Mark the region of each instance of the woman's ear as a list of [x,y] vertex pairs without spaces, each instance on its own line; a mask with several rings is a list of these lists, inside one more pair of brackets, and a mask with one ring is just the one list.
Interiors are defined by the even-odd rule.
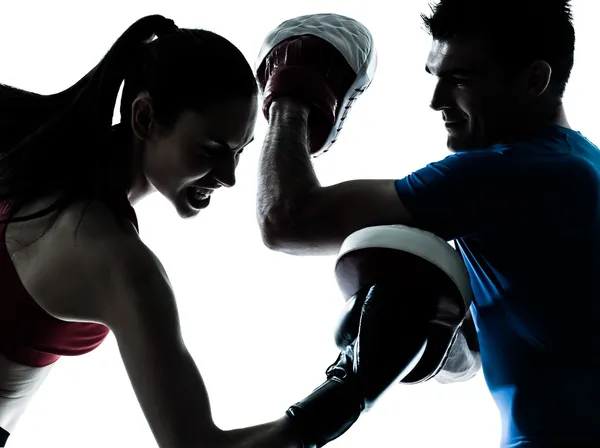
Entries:
[[145,140],[149,138],[153,128],[154,116],[152,102],[148,93],[142,93],[133,101],[132,105],[131,124],[133,133],[139,140]]

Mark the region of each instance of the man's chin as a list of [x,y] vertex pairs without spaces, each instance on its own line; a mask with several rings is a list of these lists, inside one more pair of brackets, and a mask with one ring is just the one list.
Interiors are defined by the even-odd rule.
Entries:
[[455,136],[449,136],[447,140],[447,146],[448,150],[454,153],[465,152],[470,151],[476,149],[476,147],[472,141],[466,141],[463,139],[456,138]]
[[450,152],[456,153],[460,152],[465,151],[465,150],[464,146],[460,144],[460,142],[455,141],[455,139],[451,137],[449,137],[447,141],[447,147]]

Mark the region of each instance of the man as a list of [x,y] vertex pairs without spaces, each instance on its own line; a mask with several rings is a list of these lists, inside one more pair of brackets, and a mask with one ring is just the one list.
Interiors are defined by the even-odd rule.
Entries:
[[[309,158],[326,150],[338,133],[321,133],[324,123],[339,124],[347,109],[351,83],[344,83],[348,68],[333,67],[336,51],[352,66],[352,52],[343,53],[335,39],[317,30],[309,37],[291,38],[277,45],[292,48],[274,64],[279,47],[264,56],[269,63],[258,67],[258,79],[264,90],[269,127],[261,155],[257,214],[265,244],[271,249],[295,255],[334,254],[353,233],[367,227],[398,224],[432,232],[447,241],[454,240],[471,277],[474,299],[472,309],[486,382],[503,418],[503,447],[600,446],[600,419],[598,378],[600,374],[600,311],[598,269],[600,265],[600,217],[597,195],[600,185],[600,151],[580,133],[570,128],[561,100],[572,68],[575,40],[569,1],[551,0],[507,0],[483,2],[476,0],[441,0],[428,16],[421,17],[433,39],[425,70],[438,79],[430,106],[441,113],[447,132],[447,147],[453,154],[399,180],[354,180],[322,188],[312,168]],[[299,77],[293,90],[274,75],[294,66],[301,66],[312,75]],[[466,369],[456,369],[460,379],[477,363],[477,345],[473,340],[469,350],[460,350]],[[356,55],[368,53],[373,42],[348,43]],[[444,383],[453,380],[452,369],[444,369]]]

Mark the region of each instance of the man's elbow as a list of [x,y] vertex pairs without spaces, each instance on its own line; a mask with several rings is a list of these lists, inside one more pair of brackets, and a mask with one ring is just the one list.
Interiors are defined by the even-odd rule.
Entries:
[[337,253],[339,244],[334,244],[330,242],[325,233],[322,232],[323,229],[298,219],[285,218],[285,219],[274,220],[270,219],[259,220],[259,226],[263,244],[270,250],[296,256],[309,256],[332,255]]
[[263,244],[269,249],[273,251],[280,252],[284,251],[285,246],[278,230],[273,228],[270,225],[261,223],[259,224],[261,236]]
[[306,241],[298,236],[294,236],[288,231],[283,231],[279,229],[275,229],[261,226],[261,235],[263,244],[270,250],[290,255],[304,256],[305,255],[319,255],[318,251],[313,249],[309,242]]
[[279,213],[266,213],[263,215],[258,215],[258,223],[263,244],[269,249],[277,252],[290,253],[291,229],[291,219]]

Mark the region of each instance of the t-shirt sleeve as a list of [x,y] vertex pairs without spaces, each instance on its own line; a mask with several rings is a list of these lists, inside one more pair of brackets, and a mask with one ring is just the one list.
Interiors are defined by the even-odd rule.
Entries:
[[447,240],[470,237],[490,231],[509,222],[515,218],[522,206],[522,201],[519,197],[519,185],[521,177],[515,165],[502,152],[482,150],[453,154],[438,162],[432,163],[395,182],[396,190],[403,204],[411,214],[417,227],[436,234]]

